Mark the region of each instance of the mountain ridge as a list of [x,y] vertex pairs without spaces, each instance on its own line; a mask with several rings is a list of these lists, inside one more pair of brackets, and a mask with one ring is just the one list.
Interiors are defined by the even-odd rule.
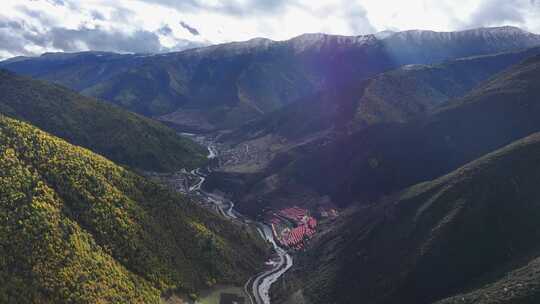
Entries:
[[[532,114],[539,110],[537,78],[539,71],[540,56],[536,55],[500,74],[495,78],[462,98],[454,100],[442,109],[427,117],[406,123],[380,124],[355,133],[349,137],[345,136],[318,152],[318,156],[295,163],[301,177],[309,179],[315,189],[327,189],[327,185],[310,177],[323,172],[340,186],[330,192],[347,200],[353,197],[368,202],[372,197],[370,193],[388,193],[403,187],[420,181],[433,178],[521,137],[537,131],[540,127]],[[352,179],[344,178],[338,171],[351,172]],[[390,188],[380,192],[385,187],[393,184]],[[347,192],[356,194],[340,196]],[[336,171],[336,175],[328,174]]]
[[[439,62],[454,58],[508,51],[540,45],[540,36],[525,32],[509,36],[504,28],[477,30],[492,33],[488,35],[470,35],[471,31],[457,32],[445,45],[438,39],[427,40],[420,45],[412,40],[398,39],[393,35],[380,40],[373,35],[361,36],[340,36],[320,34],[305,34],[286,41],[273,41],[262,39],[217,45],[174,53],[148,56],[126,55],[105,55],[100,57],[90,53],[70,54],[53,61],[37,58],[0,64],[2,67],[27,75],[37,77],[62,84],[85,94],[103,99],[144,115],[159,117],[184,129],[195,128],[199,125],[206,125],[204,131],[234,128],[247,121],[280,108],[321,90],[343,85],[353,80],[366,79],[378,73],[406,64],[417,63],[422,64]],[[436,33],[442,37],[448,34]]]

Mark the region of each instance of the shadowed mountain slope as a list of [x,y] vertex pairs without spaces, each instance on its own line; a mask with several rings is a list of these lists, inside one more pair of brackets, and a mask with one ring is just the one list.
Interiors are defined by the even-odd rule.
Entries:
[[540,225],[537,220],[540,215],[540,191],[537,182],[540,178],[540,134],[536,133],[470,163],[440,178],[413,186],[372,206],[362,208],[347,216],[345,222],[319,238],[297,262],[294,277],[300,278],[303,283],[291,281],[289,286],[301,286],[310,303],[429,303],[449,297],[437,303],[536,303],[540,298],[540,261]]
[[[262,209],[289,197],[295,201],[299,201],[297,193],[311,192],[320,197],[329,196],[332,202],[343,207],[358,203],[367,205],[383,196],[420,182],[432,179],[447,173],[468,162],[518,139],[540,130],[540,120],[536,119],[540,112],[540,76],[540,57],[536,55],[506,70],[479,86],[464,97],[447,102],[443,106],[405,122],[395,122],[366,124],[355,131],[349,123],[355,119],[354,98],[343,99],[329,98],[325,105],[341,105],[340,100],[346,100],[338,112],[332,112],[332,106],[325,111],[315,111],[317,119],[309,120],[311,108],[298,106],[295,111],[280,111],[283,116],[273,116],[276,120],[261,126],[262,133],[247,132],[235,137],[254,138],[264,135],[265,131],[285,137],[291,144],[283,144],[283,139],[268,137],[277,148],[270,146],[267,158],[255,158],[253,162],[267,162],[256,171],[233,171],[215,172],[208,182],[209,187],[228,187],[232,189],[240,207],[244,212],[256,214]],[[258,139],[240,142],[237,154],[241,156],[246,145],[250,145],[250,151],[255,150]],[[310,198],[306,203],[316,207],[317,201]],[[331,127],[330,132],[316,134],[313,130],[326,130]],[[314,135],[302,142],[307,133]],[[337,91],[335,95],[342,93],[347,91]]]
[[[444,108],[425,118],[402,124],[378,124],[350,135],[343,136],[334,142],[305,155],[304,157],[292,158],[293,164],[286,167],[282,173],[283,178],[289,178],[324,193],[331,194],[336,201],[345,204],[355,201],[367,203],[383,194],[387,194],[418,182],[431,179],[446,173],[470,161],[520,138],[540,130],[540,122],[537,118],[540,113],[540,56],[535,56],[499,75],[461,99],[457,99]],[[326,176],[320,180],[318,176]]]
[[452,99],[463,97],[478,85],[513,65],[540,53],[540,48],[533,48],[525,50],[457,59],[434,65],[410,65],[377,75],[367,80],[360,80],[342,87],[324,91],[296,102],[248,123],[223,139],[235,142],[239,142],[271,134],[281,136],[293,140],[330,129],[354,131],[382,122],[405,122],[425,115]]

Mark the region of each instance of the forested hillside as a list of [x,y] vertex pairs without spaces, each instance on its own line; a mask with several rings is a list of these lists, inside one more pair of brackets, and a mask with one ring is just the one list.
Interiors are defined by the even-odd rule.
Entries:
[[184,197],[166,190],[90,151],[67,143],[32,126],[0,115],[0,303],[159,303],[161,293],[165,291],[192,293],[216,283],[225,282],[243,283],[262,263],[265,253],[264,246],[259,246],[254,236],[243,225],[227,222],[211,214]]
[[40,128],[64,139],[74,144],[83,146],[105,156],[118,163],[140,169],[155,171],[173,171],[182,168],[196,168],[205,162],[206,150],[190,140],[180,137],[172,130],[155,121],[127,111],[120,108],[91,98],[85,97],[65,88],[44,82],[18,76],[4,70],[0,70],[0,113],[19,119],[27,121]]

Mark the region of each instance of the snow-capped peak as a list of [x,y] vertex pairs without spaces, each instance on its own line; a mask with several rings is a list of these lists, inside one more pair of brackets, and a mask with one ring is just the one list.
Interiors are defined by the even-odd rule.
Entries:
[[254,38],[249,40],[241,42],[232,42],[214,45],[206,47],[188,50],[187,50],[182,53],[193,55],[199,55],[211,53],[216,52],[230,56],[259,50],[263,50],[267,49],[273,45],[275,41],[265,38]]
[[376,37],[381,40],[390,39],[409,40],[418,42],[428,40],[451,40],[459,38],[476,38],[489,39],[515,37],[530,37],[532,38],[540,36],[532,34],[517,27],[509,26],[504,26],[502,27],[488,27],[452,32],[439,32],[427,30],[410,30],[398,32],[393,32],[385,31],[375,34]]
[[319,48],[325,44],[330,42],[334,43],[338,45],[347,45],[351,46],[356,45],[364,45],[376,40],[375,36],[373,35],[349,36],[333,35],[318,33],[311,33],[307,34],[303,34],[284,42],[291,45],[296,52],[300,52],[304,51],[308,49]]
[[381,31],[374,34],[375,37],[380,40],[387,38],[397,33],[395,31],[385,30],[383,31]]

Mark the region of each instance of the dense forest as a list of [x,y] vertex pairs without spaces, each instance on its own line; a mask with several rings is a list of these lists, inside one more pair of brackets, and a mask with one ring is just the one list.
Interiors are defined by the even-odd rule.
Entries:
[[15,75],[7,71],[0,70],[0,112],[11,117],[26,121],[71,143],[85,147],[105,156],[118,163],[139,169],[157,171],[172,171],[181,169],[198,167],[205,162],[206,150],[190,140],[179,136],[172,130],[155,121],[127,111],[115,106],[86,97],[60,86]]
[[90,151],[67,143],[32,126],[0,115],[0,303],[159,303],[162,291],[176,291],[195,293],[202,288],[221,282],[242,282],[261,265],[266,250],[247,227],[222,220],[199,207],[186,198],[166,190]]

